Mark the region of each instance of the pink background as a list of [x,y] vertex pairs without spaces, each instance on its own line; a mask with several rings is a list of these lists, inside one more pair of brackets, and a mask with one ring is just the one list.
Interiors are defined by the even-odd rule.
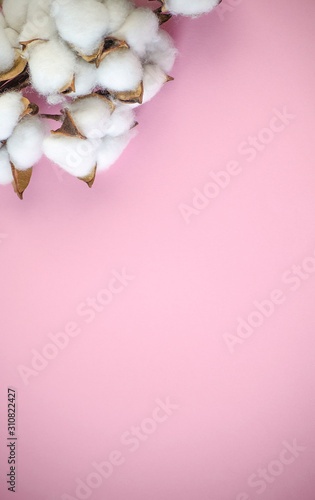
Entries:
[[[65,493],[76,499],[76,478],[85,481],[94,470],[91,463],[104,461],[117,449],[125,461],[85,497],[95,500],[178,500],[314,500],[315,420],[314,376],[315,322],[315,276],[314,259],[315,246],[314,93],[315,5],[313,0],[223,0],[221,6],[230,7],[195,20],[179,18],[171,21],[167,28],[175,38],[180,54],[173,72],[175,83],[169,83],[155,99],[138,111],[139,133],[112,170],[98,176],[92,191],[43,159],[36,168],[22,204],[9,186],[0,191],[1,319],[1,499],[13,498],[7,490],[6,403],[7,387],[16,387],[18,401],[17,500],[66,500]],[[76,322],[81,332],[25,385],[17,369],[22,365],[31,368],[32,350],[40,352],[51,342],[48,335],[63,331],[69,322]],[[238,175],[186,223],[180,211],[181,204],[192,205],[195,187],[202,190],[210,180],[209,173],[225,170],[230,161],[238,161]],[[254,302],[267,300],[275,289],[281,290],[286,299],[230,353],[223,334],[235,335],[239,317],[245,319],[255,310]],[[89,323],[76,311],[79,305],[109,286],[113,271],[124,269],[135,278]],[[269,122],[284,106],[293,117],[251,161],[237,148],[251,136],[268,137]],[[134,453],[120,438],[138,424],[150,432]],[[178,408],[156,425],[150,420],[159,400],[168,400]],[[284,456],[284,441],[292,445],[296,441],[300,449],[289,465],[273,462]],[[270,481],[261,480],[262,494],[247,482],[252,475],[257,479],[261,468],[268,468]],[[294,265],[304,265],[303,277],[293,279]]]

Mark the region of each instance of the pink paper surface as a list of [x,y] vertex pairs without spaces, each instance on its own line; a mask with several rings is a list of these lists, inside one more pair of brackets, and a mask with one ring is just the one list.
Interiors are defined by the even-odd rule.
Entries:
[[[196,20],[176,18],[167,25],[180,51],[170,82],[155,99],[138,110],[139,133],[113,168],[98,176],[92,190],[43,159],[34,170],[33,178],[22,203],[8,186],[0,190],[1,320],[0,464],[1,472],[0,498],[23,500],[134,500],[315,500],[315,417],[314,365],[315,333],[315,237],[314,100],[315,4],[313,0],[224,0],[217,11]],[[17,389],[16,493],[8,492],[7,387]]]

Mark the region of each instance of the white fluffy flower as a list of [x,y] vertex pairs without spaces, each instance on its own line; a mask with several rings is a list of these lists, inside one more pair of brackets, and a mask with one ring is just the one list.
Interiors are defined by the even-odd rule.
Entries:
[[144,76],[143,83],[144,87],[143,104],[149,101],[160,91],[163,86],[167,81],[167,76],[163,70],[157,65],[148,64],[144,68]]
[[112,109],[108,102],[100,97],[96,96],[92,96],[81,99],[79,99],[70,104],[67,108],[79,131],[82,135],[88,138],[92,138],[103,137],[106,133],[110,120]]
[[98,142],[94,142],[77,138],[58,135],[51,135],[45,138],[43,144],[43,151],[48,158],[73,176],[80,177],[85,177],[90,174],[95,167],[96,163],[96,153]]
[[18,170],[25,170],[33,166],[40,158],[42,154],[42,144],[44,137],[44,131],[43,126],[39,118],[30,116],[25,116],[17,125],[7,142],[7,148],[11,161]]
[[108,25],[109,33],[116,31],[124,22],[129,14],[135,9],[134,4],[128,0],[103,0],[103,3],[107,6],[108,10],[109,18],[109,23]]
[[3,0],[3,11],[7,24],[18,32],[20,32],[26,20],[28,6],[29,0]]
[[165,31],[161,29],[158,33],[147,46],[146,51],[146,62],[159,65],[162,70],[166,73],[169,73],[173,67],[177,53],[177,49],[175,48],[174,43],[170,35]]
[[111,116],[110,121],[108,127],[106,131],[106,135],[110,136],[115,137],[122,135],[129,131],[135,124],[135,116],[133,111],[130,107],[117,104],[116,108]]
[[29,41],[37,38],[42,39],[48,40],[55,36],[57,32],[56,26],[54,20],[50,14],[50,0],[29,0],[29,4],[27,12],[27,21],[22,30],[19,38],[21,42]]
[[128,16],[124,24],[114,34],[115,37],[126,41],[131,48],[141,57],[145,54],[146,45],[156,36],[159,28],[159,23],[158,18],[149,8],[137,8]]
[[21,93],[16,92],[8,92],[0,95],[0,141],[6,140],[10,137],[20,118],[25,109],[25,105],[23,102]]
[[109,15],[107,6],[95,0],[68,0],[65,2],[60,2],[60,0],[52,0],[52,13],[55,19],[58,31],[61,37],[69,43],[73,45],[77,50],[87,55],[93,54],[99,47],[104,37],[108,32],[109,26]]
[[119,92],[122,91],[131,91],[136,89],[141,82],[143,75],[143,68],[140,60],[130,49],[122,49],[114,51],[105,57],[97,71],[97,79],[99,85],[106,89]]
[[98,149],[96,159],[97,163],[97,167],[99,171],[107,170],[110,166],[114,164],[121,155],[125,149],[128,145],[131,139],[135,136],[136,132],[132,130],[123,135],[116,137],[105,137],[102,142]]
[[30,50],[29,65],[31,77],[34,88],[40,93],[44,95],[54,94],[65,88],[66,86],[71,84],[74,74],[76,59],[74,54],[62,41],[56,40],[52,40],[47,42],[37,42]]
[[97,76],[97,70],[95,64],[90,64],[79,57],[76,62],[75,71],[75,92],[70,94],[71,97],[82,96],[90,94],[96,86]]
[[197,16],[209,12],[215,8],[219,4],[221,0],[165,0],[165,8],[170,12],[174,14],[178,14],[186,16]]
[[6,29],[0,26],[0,73],[5,73],[13,67],[15,58],[15,52],[13,47],[9,40],[9,39],[6,33]]

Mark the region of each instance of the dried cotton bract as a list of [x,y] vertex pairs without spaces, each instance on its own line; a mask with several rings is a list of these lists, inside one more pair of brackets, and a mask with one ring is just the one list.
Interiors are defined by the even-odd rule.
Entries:
[[[174,64],[177,52],[172,39],[160,26],[174,15],[179,14],[193,17],[212,10],[221,0],[159,0],[161,6],[154,11],[148,7],[136,7],[131,0],[4,0],[0,2],[0,71],[0,184],[13,183],[16,193],[21,197],[30,180],[33,166],[39,159],[43,150],[47,157],[72,175],[84,181],[91,187],[97,171],[105,170],[117,160],[131,139],[136,134],[134,108],[152,99],[171,78],[170,73]],[[35,115],[39,109],[22,96],[21,91],[30,84],[40,95],[45,97],[48,105],[59,105],[59,115]],[[59,128],[45,138],[42,118],[51,118],[61,122]]]

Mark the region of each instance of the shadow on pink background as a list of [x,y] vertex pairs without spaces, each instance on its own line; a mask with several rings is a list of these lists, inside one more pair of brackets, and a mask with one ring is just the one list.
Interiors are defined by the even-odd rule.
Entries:
[[[314,412],[315,287],[314,52],[315,3],[311,0],[223,0],[222,9],[195,20],[176,18],[168,24],[180,52],[173,74],[174,78],[155,99],[138,110],[139,133],[113,168],[98,177],[92,190],[43,159],[34,170],[32,182],[21,203],[10,186],[0,191],[1,319],[1,500],[12,498],[19,500],[125,500],[315,500],[314,461],[315,457]],[[7,491],[7,387],[17,388],[17,470],[18,486],[15,495]]]

